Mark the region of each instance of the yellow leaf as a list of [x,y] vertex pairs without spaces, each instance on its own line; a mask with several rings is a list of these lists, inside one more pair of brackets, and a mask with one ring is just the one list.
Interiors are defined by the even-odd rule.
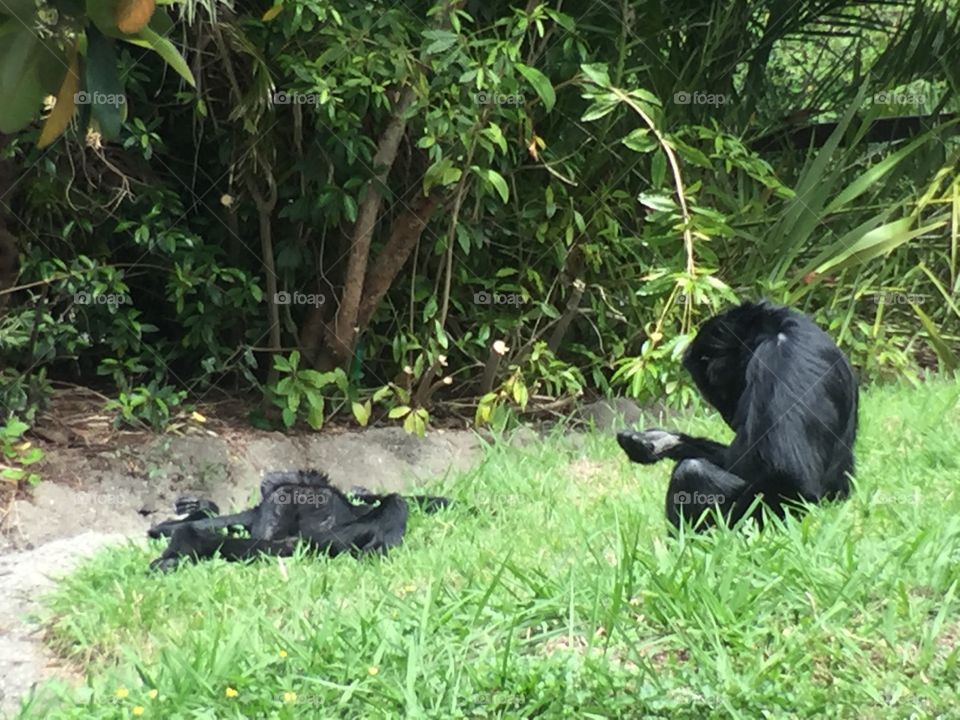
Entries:
[[366,403],[352,402],[352,411],[355,418],[360,425],[364,427],[368,424],[372,408],[372,407],[369,401]]
[[397,419],[404,416],[409,414],[411,412],[411,408],[407,406],[398,406],[391,409],[388,413],[388,417],[391,419]]
[[199,423],[205,423],[207,418],[198,412],[194,411],[191,414],[191,418],[195,421]]
[[120,31],[126,34],[138,33],[148,24],[155,10],[155,0],[119,0],[117,5],[115,18],[117,27]]
[[262,16],[262,22],[269,22],[276,18],[279,15],[283,8],[282,4],[277,4],[268,9]]
[[525,408],[528,400],[528,391],[524,383],[518,378],[512,387],[512,394],[515,401],[521,408]]
[[52,111],[45,122],[37,144],[40,149],[49,145],[65,131],[73,116],[75,108],[75,99],[79,89],[79,63],[77,51],[75,47],[70,52],[67,70]]

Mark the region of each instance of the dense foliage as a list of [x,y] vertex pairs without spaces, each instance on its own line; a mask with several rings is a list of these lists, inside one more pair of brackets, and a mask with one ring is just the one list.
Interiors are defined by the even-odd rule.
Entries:
[[443,402],[469,407],[479,420],[496,420],[509,405],[535,406],[588,391],[689,399],[673,361],[699,319],[738,296],[766,295],[814,313],[870,379],[956,366],[960,187],[955,129],[960,72],[947,49],[960,42],[960,14],[951,3],[814,0],[798,3],[628,1],[623,3],[373,2],[309,0],[294,3],[188,4],[170,36],[189,65],[190,86],[162,57],[125,42],[112,44],[125,97],[125,121],[113,143],[82,122],[49,148],[37,148],[40,123],[4,140],[1,171],[11,178],[0,202],[0,246],[19,246],[19,262],[0,272],[0,403],[23,419],[48,390],[47,377],[68,378],[106,388],[118,421],[164,428],[173,416],[219,389],[267,398],[265,419],[318,426],[334,411],[349,408],[360,423],[387,412],[418,432]]

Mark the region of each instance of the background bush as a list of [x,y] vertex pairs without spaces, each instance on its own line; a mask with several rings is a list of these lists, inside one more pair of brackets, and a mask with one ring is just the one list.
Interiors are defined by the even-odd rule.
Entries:
[[[0,238],[20,248],[15,274],[1,279],[0,339],[8,407],[24,417],[52,376],[95,385],[111,395],[118,422],[164,427],[171,416],[220,391],[266,397],[266,419],[319,426],[324,416],[347,407],[361,423],[385,411],[421,432],[430,407],[479,404],[478,419],[489,419],[498,405],[536,406],[586,391],[685,401],[691,394],[677,374],[676,355],[700,319],[737,297],[764,295],[811,312],[838,339],[865,377],[874,379],[956,367],[958,263],[957,90],[960,77],[947,49],[960,42],[960,12],[947,2],[670,2],[651,0],[574,5],[460,2],[362,3],[314,0],[290,5],[185,3],[170,38],[177,42],[197,83],[193,88],[159,56],[117,42],[117,76],[125,89],[127,115],[116,138],[74,128],[50,148],[36,148],[37,125],[4,137],[3,171],[16,180],[0,201]],[[296,364],[318,376],[288,379]]]

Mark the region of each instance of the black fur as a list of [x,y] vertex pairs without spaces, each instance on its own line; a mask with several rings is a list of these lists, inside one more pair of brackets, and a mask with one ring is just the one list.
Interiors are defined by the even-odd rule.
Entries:
[[[184,518],[162,522],[149,530],[148,535],[153,538],[170,537],[170,542],[164,553],[150,564],[153,570],[167,570],[175,568],[181,558],[203,559],[219,553],[226,560],[244,560],[263,555],[291,555],[301,540],[314,549],[332,556],[347,552],[356,554],[385,551],[400,544],[404,535],[408,513],[408,502],[398,494],[377,495],[364,490],[354,496],[360,503],[356,504],[331,484],[325,474],[312,470],[269,472],[261,483],[261,501],[256,507],[233,515],[217,516],[217,506],[209,501],[192,498],[179,498],[176,503],[177,512],[188,513]],[[445,497],[414,496],[409,499],[431,513],[451,504]],[[250,537],[238,537],[231,531],[241,527]]]
[[711,440],[656,429],[620,432],[618,442],[632,462],[650,464],[667,457],[676,461],[666,498],[666,517],[677,527],[684,520],[706,527],[713,523],[712,513],[703,514],[715,506],[731,524],[745,515],[756,498],[781,517],[785,504],[847,498],[850,491],[849,475],[854,469],[853,447],[857,428],[858,385],[848,360],[832,339],[801,312],[767,303],[745,303],[706,321],[684,354],[683,363],[706,401],[717,409],[737,435],[729,447]]

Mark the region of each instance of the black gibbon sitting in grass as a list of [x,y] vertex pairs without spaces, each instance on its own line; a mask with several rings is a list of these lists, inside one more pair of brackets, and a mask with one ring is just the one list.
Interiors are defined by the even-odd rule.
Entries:
[[[177,498],[176,512],[187,517],[163,522],[151,528],[147,533],[151,538],[170,537],[169,545],[162,555],[151,563],[151,570],[173,570],[182,558],[200,559],[212,557],[216,554],[227,560],[245,560],[264,555],[290,556],[301,541],[317,551],[333,556],[346,552],[357,554],[383,552],[400,544],[404,535],[408,513],[407,499],[397,494],[377,495],[362,489],[352,495],[357,504],[330,483],[326,475],[314,470],[268,472],[261,484],[261,502],[253,508],[233,515],[219,516],[219,508],[209,500],[187,497]],[[413,496],[409,498],[429,513],[451,504],[446,498],[429,496]],[[236,536],[236,529],[242,529],[249,537]]]
[[[702,326],[682,358],[704,399],[717,410],[737,435],[729,446],[707,439],[656,429],[620,432],[617,440],[631,461],[648,465],[665,458],[676,460],[666,497],[666,515],[677,528],[683,520],[707,528],[715,521],[714,507],[731,525],[745,515],[756,498],[781,518],[784,506],[848,497],[854,464],[853,448],[857,427],[858,385],[849,361],[833,340],[804,314],[764,302],[746,303],[711,318]],[[751,515],[760,520],[760,506]]]

